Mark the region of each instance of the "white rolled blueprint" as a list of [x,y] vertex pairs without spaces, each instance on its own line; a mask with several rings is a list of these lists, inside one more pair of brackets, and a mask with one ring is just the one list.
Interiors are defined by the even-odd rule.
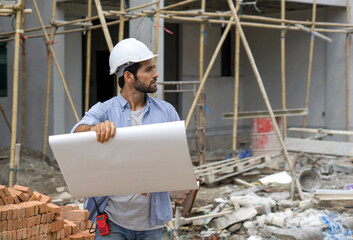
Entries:
[[168,191],[189,190],[198,188],[194,174],[187,143],[184,121],[117,128],[115,137],[102,144],[96,141],[96,132],[88,132],[50,136],[49,142],[62,173],[72,195],[77,198],[81,197],[106,196]]

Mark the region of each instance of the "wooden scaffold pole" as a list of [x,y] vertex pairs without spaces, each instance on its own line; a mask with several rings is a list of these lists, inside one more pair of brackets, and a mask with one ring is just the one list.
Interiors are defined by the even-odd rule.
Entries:
[[19,69],[19,65],[20,43],[20,34],[22,33],[21,28],[21,20],[22,14],[20,10],[22,6],[22,0],[18,0],[16,4],[21,7],[15,11],[16,15],[16,25],[15,44],[14,51],[13,74],[13,98],[12,117],[11,146],[10,161],[9,165],[10,169],[9,174],[9,187],[12,187],[14,184],[14,176],[16,171],[15,166],[15,150],[17,130],[18,105],[18,89]]
[[[237,156],[237,132],[238,112],[239,91],[239,71],[240,61],[239,63],[240,57],[240,38],[238,29],[235,26],[235,63],[234,61],[235,66],[235,70],[234,77],[235,77],[234,81],[234,98],[233,119],[233,125],[232,146],[232,156],[235,157]],[[241,1],[239,3],[237,0],[236,5],[236,11],[238,11]]]
[[[85,106],[84,108],[86,113],[88,111],[89,107],[89,99],[90,85],[90,81],[91,61],[91,48],[92,30],[90,29],[87,30],[86,55],[86,76],[85,83]],[[88,18],[91,18],[92,12],[92,0],[88,0]],[[88,20],[89,23],[92,23],[92,20]]]
[[102,27],[105,38],[108,46],[109,52],[111,52],[113,48],[113,45],[111,37],[106,22],[103,12],[100,0],[95,0],[95,3],[99,17]]
[[[350,105],[349,101],[350,97],[350,55],[351,33],[347,33],[346,36],[346,130],[349,131],[350,131]],[[350,0],[347,0],[346,9],[346,18],[347,24],[350,24]],[[348,134],[347,136],[347,142],[351,141],[350,140],[350,136]]]
[[[313,32],[315,31],[316,11],[316,0],[313,1],[312,16],[312,22],[310,44],[309,62],[308,66],[307,85],[306,90],[305,103],[304,108],[308,108],[309,103],[310,87],[311,81],[312,63],[314,47],[314,36]],[[307,120],[307,116],[305,115],[303,119],[302,126],[304,129],[306,126]],[[302,138],[304,138],[305,132],[302,133]]]
[[52,55],[53,59],[59,73],[61,79],[67,96],[72,109],[76,120],[78,123],[79,119],[77,112],[75,108],[70,94],[65,80],[61,69],[59,64],[55,53],[53,49],[53,47],[50,43],[50,41],[43,22],[36,0],[32,0],[38,17],[38,19],[42,27],[42,30],[44,34],[48,49]]
[[[22,126],[21,136],[21,140],[22,146],[25,146],[26,140],[26,39],[22,34],[22,47],[21,51],[22,59],[22,72],[21,76],[22,80],[22,122],[21,126]],[[22,11],[21,28],[21,29],[25,29],[25,13],[26,12]],[[23,6],[25,6],[26,0],[22,0],[23,4]]]
[[[282,93],[282,108],[285,109],[286,109],[286,87],[285,68],[285,37],[286,31],[287,30],[283,29],[281,31],[281,73]],[[285,26],[284,20],[285,18],[285,0],[281,0],[281,17],[282,23],[281,21],[281,26]],[[285,115],[283,118],[283,137],[286,138],[287,136],[287,119]]]
[[[48,134],[49,111],[49,107],[51,90],[50,91],[51,86],[52,60],[53,58],[51,53],[49,51],[48,55],[48,59],[47,80],[46,97],[45,118],[44,128],[43,145],[43,160],[45,159],[47,150]],[[51,20],[54,21],[56,16],[56,0],[52,0],[52,15]],[[54,41],[55,32],[55,28],[52,24],[50,35],[50,40],[48,44],[52,45]]]
[[[232,0],[227,0],[230,8],[232,12],[234,20],[235,20],[237,29],[238,29],[240,36],[251,65],[261,92],[272,122],[274,128],[281,146],[287,163],[291,171],[293,168],[292,163],[283,140],[278,126],[271,106],[265,89],[254,59],[248,43],[246,39],[245,35],[243,31],[233,3]],[[292,181],[296,183],[297,188],[300,198],[303,199],[303,196],[301,188],[298,180],[296,176],[294,171],[292,171]]]
[[9,128],[10,132],[12,131],[11,128],[11,124],[8,118],[4,109],[2,105],[0,103],[0,110],[4,118],[6,123]]
[[[159,31],[160,17],[160,12],[159,14],[160,6],[160,1],[158,1],[157,4],[156,8],[156,12],[154,20],[155,21],[154,26],[154,54],[158,54],[159,35]],[[156,71],[157,71],[157,67],[158,57],[157,55],[153,60],[156,67]],[[156,94],[154,93],[151,94],[153,95],[151,96],[156,97]]]
[[[199,155],[199,165],[203,165],[205,162],[205,152],[206,148],[205,135],[205,108],[204,110],[205,104],[205,95],[204,86],[201,91],[201,94],[199,100],[199,107],[198,111],[199,119],[199,123],[195,122],[195,133],[199,132],[199,139],[198,143]],[[200,33],[199,66],[199,80],[201,81],[203,77],[204,65],[204,59],[205,37],[206,34],[205,29],[205,21],[200,22]],[[205,12],[206,5],[206,1],[205,0],[201,0],[201,12]],[[196,134],[195,139],[196,141],[197,136]]]
[[[124,39],[124,28],[125,20],[124,22],[125,16],[124,14],[120,14],[119,31],[119,42]],[[126,11],[125,10],[124,0],[120,0],[120,11],[122,12]],[[121,90],[120,86],[119,85],[118,83],[117,85],[117,94],[118,96]],[[118,82],[118,78],[117,81]]]

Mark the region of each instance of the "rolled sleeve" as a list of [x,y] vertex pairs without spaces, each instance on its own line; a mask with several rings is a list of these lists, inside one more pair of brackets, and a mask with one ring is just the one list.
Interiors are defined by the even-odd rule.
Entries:
[[79,125],[88,125],[90,126],[98,124],[105,121],[107,118],[107,113],[104,104],[103,104],[100,102],[99,102],[93,106],[92,107],[78,123],[72,128],[71,133],[73,133]]

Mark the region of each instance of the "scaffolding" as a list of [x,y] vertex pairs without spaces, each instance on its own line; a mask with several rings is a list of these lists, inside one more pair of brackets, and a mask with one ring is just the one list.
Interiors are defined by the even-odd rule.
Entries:
[[[310,35],[310,49],[304,109],[308,108],[312,69],[312,65],[315,36],[328,39],[322,33],[346,34],[346,129],[350,131],[350,105],[349,101],[350,95],[349,76],[350,54],[350,39],[353,26],[350,22],[349,0],[346,3],[346,9],[347,19],[346,23],[332,23],[316,21],[317,2],[313,0],[312,5],[312,21],[287,20],[285,15],[286,9],[285,0],[281,0],[281,17],[279,18],[239,14],[239,10],[242,6],[252,4],[256,7],[256,2],[237,0],[235,6],[233,0],[226,0],[229,10],[221,12],[206,12],[206,0],[186,0],[160,7],[160,0],[131,8],[126,7],[124,0],[120,1],[120,11],[113,10],[103,11],[100,0],[94,0],[98,16],[92,16],[92,0],[87,0],[88,12],[85,18],[69,21],[56,21],[56,0],[52,0],[52,19],[50,25],[44,25],[36,0],[32,0],[36,14],[40,23],[40,27],[29,29],[25,27],[25,14],[31,14],[33,9],[26,9],[26,0],[19,0],[15,1],[0,1],[0,16],[15,16],[16,20],[15,30],[10,32],[2,32],[0,42],[14,41],[12,123],[10,124],[1,104],[0,109],[11,131],[11,147],[9,185],[13,185],[13,177],[16,170],[14,164],[17,124],[18,94],[20,47],[21,39],[23,53],[26,47],[25,42],[29,39],[41,37],[45,38],[46,47],[50,53],[48,66],[45,121],[43,142],[43,153],[46,154],[48,131],[48,113],[50,92],[51,70],[51,61],[54,61],[76,120],[79,120],[74,104],[53,48],[53,40],[56,35],[87,31],[87,53],[86,70],[85,109],[88,110],[89,94],[91,40],[91,31],[97,29],[103,30],[108,49],[112,51],[113,45],[108,26],[119,25],[119,40],[124,39],[124,22],[139,18],[152,17],[156,28],[161,18],[182,22],[194,22],[200,24],[200,41],[199,74],[198,88],[193,90],[194,98],[186,120],[186,128],[188,128],[193,114],[198,114],[198,123],[194,126],[199,133],[200,157],[200,164],[204,163],[205,143],[205,123],[204,119],[205,111],[204,87],[213,66],[225,39],[229,33],[231,28],[235,26],[235,46],[234,103],[232,145],[233,156],[236,157],[237,145],[237,132],[239,85],[239,65],[240,43],[242,43],[248,57],[268,113],[273,125],[287,163],[290,169],[293,170],[292,164],[279,129],[276,122],[274,113],[247,40],[242,27],[252,27],[270,29],[278,29],[281,33],[281,73],[282,95],[282,110],[287,111],[286,94],[285,53],[285,37],[286,31],[308,31]],[[226,27],[220,39],[209,63],[204,72],[204,32],[206,22],[214,24],[226,24]],[[25,54],[22,54],[22,81],[23,85],[22,94],[26,96],[26,77]],[[202,8],[189,10],[173,10],[180,6],[184,6],[198,1]],[[25,100],[22,104],[22,141],[24,144],[25,128]],[[154,40],[154,52],[158,53],[158,31],[155,31]],[[60,27],[69,25],[79,27],[63,31],[56,30]],[[155,6],[154,10],[135,11],[147,6]],[[105,18],[113,16],[120,19],[107,23]],[[286,113],[284,113],[284,137],[286,137]],[[100,24],[93,25],[91,21],[99,19]],[[304,116],[302,124],[305,129],[307,117]],[[39,34],[29,34],[39,30],[43,31]],[[50,28],[50,35],[46,32]],[[178,81],[177,86],[183,83]]]

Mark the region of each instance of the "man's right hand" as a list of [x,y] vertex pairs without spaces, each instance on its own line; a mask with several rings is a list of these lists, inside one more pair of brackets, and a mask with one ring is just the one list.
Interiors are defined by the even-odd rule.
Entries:
[[114,137],[115,136],[116,128],[115,124],[112,122],[108,120],[106,121],[90,127],[91,132],[92,131],[95,131],[97,136],[97,141],[101,143],[107,142],[109,139]]

